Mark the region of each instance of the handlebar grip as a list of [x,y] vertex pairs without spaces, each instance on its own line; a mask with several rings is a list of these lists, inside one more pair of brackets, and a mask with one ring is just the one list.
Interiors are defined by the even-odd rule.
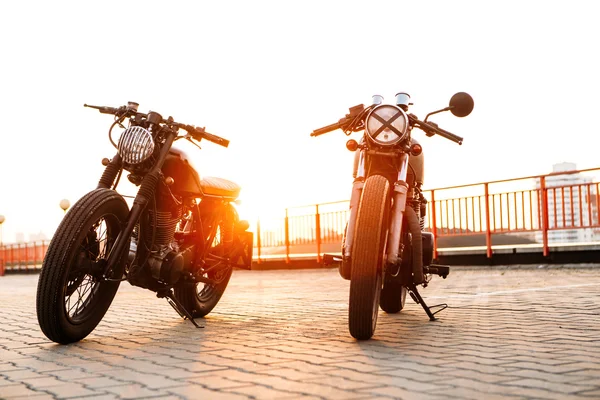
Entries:
[[204,132],[203,135],[205,139],[222,146],[227,148],[229,145],[230,141],[228,140],[215,135],[209,134],[211,133]]
[[[438,127],[436,123],[430,122],[425,122],[419,121],[416,117],[412,116],[413,121],[418,124],[419,128],[423,129],[429,135],[437,134],[458,144],[462,146],[463,138],[459,136]],[[409,118],[411,117],[409,114]]]
[[459,136],[447,131],[440,128],[437,128],[435,133],[450,140],[455,142],[460,145],[462,145],[463,139],[463,138]]
[[106,114],[111,114],[115,115],[118,110],[117,108],[105,106],[96,106],[92,105],[84,104],[84,108],[85,107],[96,109],[101,113]]
[[220,145],[224,147],[228,147],[230,141],[226,139],[220,137],[216,135],[211,134],[205,131],[204,128],[195,128],[188,125],[186,127],[189,133],[191,133],[193,137],[197,140],[205,139],[214,143]]
[[314,137],[330,132],[340,128],[341,126],[340,122],[338,122],[333,124],[314,130],[309,136]]

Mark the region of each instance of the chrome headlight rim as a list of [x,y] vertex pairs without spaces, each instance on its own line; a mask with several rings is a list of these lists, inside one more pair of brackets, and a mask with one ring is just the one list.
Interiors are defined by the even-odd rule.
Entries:
[[118,146],[118,153],[125,164],[132,165],[137,165],[142,163],[151,157],[154,151],[155,143],[151,133],[146,129],[140,126],[132,126],[124,130],[119,139]]
[[[406,112],[396,105],[382,104],[375,107],[370,111],[365,120],[365,131],[369,139],[377,145],[386,146],[393,146],[400,142],[408,136],[409,128],[409,120]],[[382,135],[383,132],[386,136]]]

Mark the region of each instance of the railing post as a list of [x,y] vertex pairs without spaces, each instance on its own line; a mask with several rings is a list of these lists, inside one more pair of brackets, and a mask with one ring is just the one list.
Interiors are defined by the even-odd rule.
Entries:
[[39,261],[38,256],[38,249],[40,249],[40,254],[41,252],[41,247],[38,247],[37,243],[34,240],[34,247],[33,264],[36,269]]
[[[540,176],[540,186],[542,197],[542,217],[543,225],[542,229],[543,247],[543,256],[546,257],[549,255],[548,232],[549,228],[548,207],[547,189],[546,188],[545,176]],[[564,198],[563,203],[564,205]]]
[[0,276],[2,276],[4,275],[5,267],[6,251],[6,247],[4,246],[0,246]]
[[285,237],[286,257],[286,263],[289,264],[290,262],[290,250],[289,229],[289,223],[288,210],[286,207],[285,222],[284,226],[285,232]]
[[437,245],[437,225],[436,216],[435,197],[435,193],[434,195],[435,190],[431,190],[431,229],[433,237],[433,260],[437,260],[438,256]]
[[260,264],[261,262],[261,235],[260,222],[260,218],[258,218],[257,221],[257,263]]
[[25,259],[25,270],[28,271],[29,269],[29,248],[28,243],[24,243],[24,247],[25,253],[24,257]]
[[44,260],[48,250],[49,243],[43,241],[43,245],[42,260],[42,264]]
[[489,193],[489,188],[488,183],[484,183],[484,191],[485,207],[486,229],[486,254],[488,259],[492,257],[492,251],[490,219]]
[[316,218],[315,222],[316,226],[316,234],[317,254],[317,263],[321,263],[321,230],[320,221],[319,206],[320,205],[316,204],[316,213],[315,218]]

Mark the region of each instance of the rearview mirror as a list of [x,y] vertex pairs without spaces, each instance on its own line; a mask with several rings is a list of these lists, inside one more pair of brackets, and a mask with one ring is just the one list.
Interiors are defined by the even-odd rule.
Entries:
[[453,115],[457,117],[464,117],[469,115],[472,111],[474,107],[474,101],[472,97],[468,93],[464,92],[460,92],[453,95],[449,103],[449,108]]

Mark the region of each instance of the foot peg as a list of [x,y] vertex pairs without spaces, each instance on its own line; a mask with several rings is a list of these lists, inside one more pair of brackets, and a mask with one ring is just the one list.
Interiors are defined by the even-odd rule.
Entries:
[[439,265],[435,264],[428,265],[430,266],[424,268],[424,272],[427,273],[431,274],[435,274],[445,279],[448,275],[450,271],[448,266]]
[[341,255],[329,254],[323,254],[323,264],[326,265],[330,265],[337,264],[342,262],[342,257]]

